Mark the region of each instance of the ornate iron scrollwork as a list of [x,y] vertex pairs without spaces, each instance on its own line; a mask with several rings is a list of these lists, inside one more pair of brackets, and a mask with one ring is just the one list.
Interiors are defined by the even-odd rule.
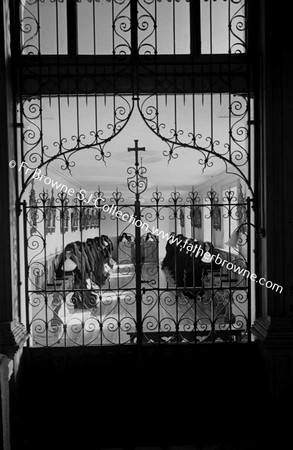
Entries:
[[135,151],[135,167],[130,167],[127,169],[127,173],[132,176],[127,178],[127,185],[129,190],[137,196],[142,194],[147,189],[148,181],[147,177],[143,175],[145,175],[147,171],[146,167],[143,166],[141,160],[141,164],[139,167],[138,156],[138,151],[145,151],[145,148],[138,147],[138,140],[135,140],[135,148],[129,148],[128,151]]
[[201,229],[202,227],[202,219],[201,206],[197,205],[200,203],[200,198],[198,194],[195,190],[193,186],[192,189],[188,194],[187,201],[190,205],[190,215],[187,217],[191,219],[191,227]]
[[[41,27],[36,10],[43,1],[22,2],[22,70],[25,75],[22,87],[20,109],[22,128],[22,151],[20,160],[25,161],[29,170],[22,173],[22,195],[32,179],[32,171],[37,168],[47,169],[50,162],[59,161],[61,169],[72,175],[76,152],[95,150],[95,161],[106,164],[111,155],[106,146],[125,129],[136,106],[146,126],[159,138],[164,147],[163,154],[171,165],[187,149],[194,150],[195,160],[205,172],[220,160],[226,172],[236,174],[252,192],[249,120],[252,110],[249,73],[243,60],[233,59],[232,53],[245,52],[246,41],[242,39],[246,24],[243,0],[229,0],[234,6],[232,16],[227,22],[232,39],[226,64],[214,63],[212,53],[208,62],[194,54],[177,60],[175,53],[160,56],[157,43],[158,21],[153,9],[157,6],[156,0],[110,0],[106,6],[113,6],[112,25],[112,54],[101,57],[95,51],[90,65],[83,65],[77,57],[70,66],[57,57],[51,71],[51,64],[43,70],[43,57],[39,42]],[[71,204],[63,191],[53,202],[45,192],[37,199],[32,182],[28,209],[24,208],[24,221],[30,232],[26,241],[28,284],[28,319],[34,341],[39,345],[116,345],[133,342],[139,317],[143,323],[140,335],[147,343],[232,341],[244,339],[249,326],[249,290],[245,281],[239,278],[233,281],[219,270],[211,270],[196,284],[194,280],[196,260],[190,256],[194,264],[188,275],[182,243],[175,251],[175,272],[162,277],[158,252],[170,245],[169,241],[162,245],[161,236],[142,235],[138,242],[130,226],[111,216],[110,228],[107,213],[102,212],[105,196],[100,190],[94,194],[98,208],[91,208],[78,199]],[[204,197],[193,189],[186,196],[183,189],[179,193],[175,188],[166,202],[158,187],[152,196],[149,204],[138,205],[140,196],[148,188],[147,169],[138,159],[136,142],[136,163],[128,169],[127,187],[136,197],[136,204],[126,204],[121,189],[116,189],[109,200],[116,209],[129,215],[139,212],[145,221],[159,230],[167,225],[178,234],[178,226],[190,226],[182,220],[187,208],[191,222],[193,244],[204,237],[204,222],[210,221],[212,238],[215,230],[222,230],[237,222],[236,244],[225,253],[244,268],[248,266],[247,250],[250,226],[248,222],[249,201],[239,191],[235,201],[231,189],[224,194],[223,204],[219,204],[218,194],[211,189],[206,203],[200,200]],[[112,267],[115,276],[107,278],[104,284],[95,283],[90,274],[85,287],[63,282],[62,289],[51,274],[56,261],[49,261],[46,252],[48,235],[55,230],[54,219],[59,220],[63,243],[65,233],[71,230],[79,239],[81,256],[84,235],[94,235],[99,246],[104,232],[115,229],[117,267]],[[46,112],[58,119],[51,123],[50,134],[46,128]],[[141,314],[137,314],[137,295],[142,295]],[[179,283],[176,271],[184,265],[184,275]],[[140,281],[136,286],[135,267],[141,268]],[[71,123],[67,129],[63,124],[69,116]],[[38,55],[32,68],[30,56]],[[97,2],[90,2],[95,9]],[[85,264],[79,264],[81,272]],[[52,0],[53,7],[59,5]]]
[[37,221],[38,213],[36,208],[37,206],[36,193],[34,187],[34,180],[32,180],[31,185],[31,189],[29,197],[29,206],[31,207],[30,216],[30,220],[31,226],[30,233],[32,234],[36,231],[37,227]]
[[219,198],[217,193],[213,188],[207,193],[207,196],[206,200],[209,201],[210,210],[210,214],[212,225],[215,230],[221,230],[221,209],[218,204],[219,202]]

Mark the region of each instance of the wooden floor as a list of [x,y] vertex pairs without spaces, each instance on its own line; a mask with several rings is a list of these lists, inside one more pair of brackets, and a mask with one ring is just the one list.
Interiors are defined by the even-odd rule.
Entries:
[[[96,289],[93,284],[91,291],[96,297],[95,306],[76,309],[71,299],[74,292],[47,294],[47,303],[41,294],[35,294],[31,301],[31,334],[33,338],[31,344],[35,346],[66,346],[132,344],[136,342],[136,325],[137,307],[135,297],[135,270],[133,264],[125,263],[116,267],[102,290]],[[206,339],[211,332],[212,326],[210,322],[214,321],[213,329],[231,330],[235,327],[223,322],[223,317],[232,312],[229,307],[229,301],[222,296],[215,307],[209,295],[205,294],[204,298],[195,300],[184,295],[183,289],[177,289],[172,278],[168,272],[161,269],[160,265],[150,261],[142,266],[142,314],[144,338],[145,342],[154,343],[159,338],[163,343],[176,340],[182,342],[192,342]],[[245,330],[246,326],[241,324],[236,327]]]

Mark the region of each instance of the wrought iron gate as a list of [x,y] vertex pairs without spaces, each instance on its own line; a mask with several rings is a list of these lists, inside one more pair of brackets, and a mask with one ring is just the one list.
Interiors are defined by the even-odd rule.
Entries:
[[[247,1],[243,0],[171,0],[108,0],[102,1],[78,0],[19,0],[20,45],[18,59],[19,81],[19,159],[30,169],[19,172],[20,202],[23,214],[23,232],[24,266],[23,275],[27,325],[31,335],[31,345],[49,346],[138,344],[189,343],[243,340],[250,340],[251,288],[246,277],[211,263],[210,267],[194,255],[186,255],[186,248],[198,241],[210,248],[228,262],[249,271],[251,263],[251,208],[249,196],[254,200],[253,90],[247,53],[248,43]],[[158,188],[142,205],[140,199],[144,172],[136,164],[133,171],[141,180],[133,179],[135,200],[128,203],[117,189],[108,200],[99,190],[91,201],[60,192],[37,192],[32,183],[32,170],[46,169],[59,160],[62,171],[70,173],[75,166],[74,155],[94,148],[98,164],[106,161],[111,155],[106,146],[128,126],[135,108],[146,127],[165,145],[164,156],[173,163],[183,149],[191,149],[204,172],[221,161],[226,172],[238,178],[237,185],[220,193],[212,189],[198,193],[191,185],[189,193],[174,190],[166,201]],[[131,215],[150,226],[147,230],[112,216],[115,232],[108,233],[109,213],[93,206],[92,201],[97,198],[99,208],[107,201],[123,214]],[[49,243],[52,247],[57,228],[62,240],[61,253],[48,252]],[[168,244],[163,234],[149,233],[153,227],[160,232],[174,232],[180,243]],[[225,227],[226,245],[219,248],[214,234]],[[76,265],[74,274],[62,274],[62,265],[69,257],[68,272]],[[69,231],[74,234],[74,241],[68,242]],[[203,236],[204,227],[210,230],[210,236]],[[102,40],[101,29],[110,34]],[[174,254],[170,260],[168,251]]]
[[[36,198],[35,191],[32,185],[29,205],[23,202],[24,231],[27,289],[26,311],[32,346],[61,346],[94,345],[187,343],[249,341],[250,307],[250,287],[248,278],[204,259],[206,251],[244,270],[250,271],[250,226],[250,199],[245,199],[242,193],[228,189],[221,200],[213,189],[207,193],[206,202],[202,202],[194,188],[183,198],[175,189],[166,203],[162,194],[157,188],[148,203],[141,205],[140,199],[147,187],[146,168],[138,163],[138,146],[136,140],[134,149],[135,153],[135,166],[128,168],[127,188],[135,195],[135,204],[125,204],[122,193],[116,190],[108,204],[101,191],[95,193],[91,203],[78,192],[73,204],[65,192],[59,192],[56,199],[44,191]],[[225,250],[216,248],[212,238],[207,243],[196,239],[197,230],[201,228],[203,219],[210,221],[213,230],[225,225],[230,230],[229,235],[235,241]],[[62,249],[52,257],[46,254],[48,236],[53,234],[59,225],[62,238]],[[116,221],[116,236],[104,234],[110,219]],[[173,233],[167,233],[163,228],[166,216],[171,221]],[[66,239],[66,232],[71,231],[79,234],[79,238],[71,242]],[[185,221],[190,221],[192,237],[184,237]],[[69,260],[69,268],[64,267]]]

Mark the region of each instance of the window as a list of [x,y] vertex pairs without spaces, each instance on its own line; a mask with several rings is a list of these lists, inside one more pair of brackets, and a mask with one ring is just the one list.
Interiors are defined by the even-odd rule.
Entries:
[[[31,171],[19,172],[24,220],[24,272],[30,275],[22,287],[26,303],[23,308],[33,345],[50,346],[133,344],[137,340],[149,342],[204,342],[249,340],[251,293],[248,285],[231,278],[220,279],[221,270],[205,269],[206,279],[178,260],[170,279],[161,272],[166,246],[166,241],[137,233],[133,224],[124,229],[125,223],[89,209],[88,198],[102,194],[106,203],[115,205],[126,214],[139,213],[143,221],[165,233],[186,234],[185,238],[211,242],[214,249],[226,257],[229,252],[223,246],[228,232],[224,214],[234,208],[224,208],[230,193],[224,190],[228,182],[232,186],[240,180],[253,198],[253,156],[251,134],[252,93],[246,54],[245,1],[111,0],[21,1],[22,41],[19,121],[22,125],[19,161],[25,161]],[[73,199],[56,191],[49,205],[46,190],[54,184],[74,187],[75,192],[84,187],[89,194],[87,199]],[[134,140],[147,149],[139,154],[140,182],[136,179],[132,155],[127,150]],[[46,187],[42,192],[42,182],[34,186],[30,204],[24,203],[30,195],[32,169],[43,170]],[[110,249],[115,265],[109,256],[104,272],[99,257]],[[251,258],[247,241],[243,240],[244,250],[239,257],[245,261]],[[56,212],[54,232],[51,226],[53,208]],[[73,265],[76,273],[65,280]],[[242,48],[237,56],[236,42]],[[240,24],[234,30],[234,19]],[[143,189],[138,195],[134,187]],[[134,204],[137,194],[140,204]]]

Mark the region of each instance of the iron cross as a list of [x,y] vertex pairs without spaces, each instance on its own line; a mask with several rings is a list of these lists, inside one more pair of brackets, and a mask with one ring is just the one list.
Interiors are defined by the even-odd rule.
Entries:
[[130,151],[134,151],[135,153],[135,164],[136,168],[137,168],[139,164],[138,161],[138,152],[141,151],[145,151],[145,147],[139,147],[138,144],[138,140],[134,140],[135,146],[134,148],[128,148],[129,153]]

